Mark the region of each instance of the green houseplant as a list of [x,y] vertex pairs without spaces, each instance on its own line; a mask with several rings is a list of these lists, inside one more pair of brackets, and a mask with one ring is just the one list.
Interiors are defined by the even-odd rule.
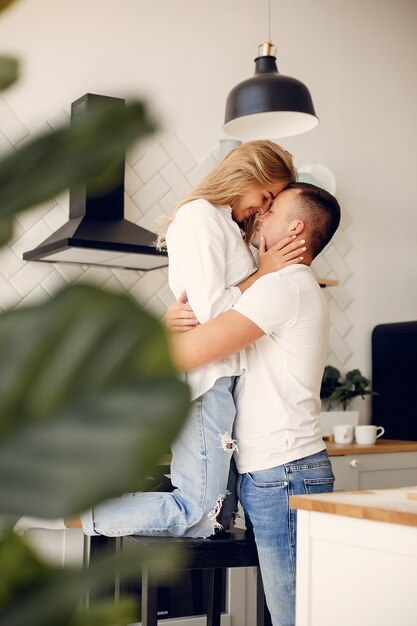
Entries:
[[320,419],[324,435],[328,435],[332,433],[333,426],[339,424],[346,424],[357,425],[359,420],[359,411],[355,410],[347,410],[351,402],[355,397],[365,398],[366,395],[373,395],[376,393],[369,388],[370,384],[370,380],[362,375],[359,369],[354,369],[347,372],[344,377],[338,369],[330,365],[325,367],[322,380],[320,394],[323,409],[320,415]]
[[336,368],[332,366],[326,366],[324,370],[321,387],[320,395],[326,409],[331,411],[334,406],[342,406],[343,410],[346,411],[351,401],[356,397],[360,397],[365,398],[366,395],[373,395],[376,393],[367,388],[370,386],[370,380],[363,376],[359,369],[349,370],[342,381],[341,372]]

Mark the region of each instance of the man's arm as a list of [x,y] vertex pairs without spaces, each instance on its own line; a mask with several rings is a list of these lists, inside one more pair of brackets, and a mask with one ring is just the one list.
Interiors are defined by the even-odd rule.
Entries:
[[230,310],[220,316],[185,333],[172,333],[170,336],[173,360],[179,369],[186,371],[211,363],[235,353],[251,344],[265,334],[258,326],[243,315],[234,310]]

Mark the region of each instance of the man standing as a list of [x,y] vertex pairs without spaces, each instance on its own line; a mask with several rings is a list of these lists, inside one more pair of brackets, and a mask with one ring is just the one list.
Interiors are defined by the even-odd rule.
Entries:
[[340,222],[340,208],[335,198],[325,191],[307,183],[293,183],[278,195],[269,211],[260,217],[252,244],[257,245],[264,236],[267,248],[286,236],[296,235],[305,239],[307,249],[302,262],[261,278],[242,295],[233,309],[187,333],[176,333],[172,335],[174,357],[179,367],[186,371],[224,357],[247,347],[248,370],[237,380],[235,391],[237,413],[234,435],[238,449],[235,458],[239,474],[239,495],[247,520],[247,526],[254,530],[267,602],[274,626],[293,626],[295,621],[296,512],[289,509],[290,495],[332,491],[334,478],[319,424],[320,400],[320,384],[328,350],[329,330],[329,315],[326,301],[309,267],[313,259],[331,239]]

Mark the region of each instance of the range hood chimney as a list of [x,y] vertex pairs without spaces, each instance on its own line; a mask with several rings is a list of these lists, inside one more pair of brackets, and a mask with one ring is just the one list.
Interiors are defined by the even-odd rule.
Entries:
[[[36,248],[23,254],[23,260],[34,261],[59,262],[127,268],[145,271],[162,267],[168,264],[167,254],[155,248],[156,235],[124,218],[124,181],[125,161],[123,157],[118,165],[118,176],[114,188],[101,196],[92,193],[89,185],[79,186],[70,189],[69,221]],[[71,112],[72,118],[106,101],[111,101],[118,106],[124,106],[126,102],[122,99],[87,93],[79,99],[72,103]]]

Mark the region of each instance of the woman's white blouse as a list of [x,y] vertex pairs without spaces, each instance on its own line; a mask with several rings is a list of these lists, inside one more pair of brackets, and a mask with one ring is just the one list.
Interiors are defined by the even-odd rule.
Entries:
[[[257,268],[253,256],[243,240],[239,226],[233,221],[230,206],[217,207],[202,199],[198,199],[183,205],[178,211],[166,234],[169,262],[169,285],[176,298],[186,290],[188,301],[200,323],[203,323],[230,309],[237,301],[241,294],[240,289],[235,286],[254,272]],[[225,359],[194,370],[186,376],[191,387],[193,400],[209,389],[219,377],[234,375],[240,375],[246,367],[246,359],[244,351]]]

